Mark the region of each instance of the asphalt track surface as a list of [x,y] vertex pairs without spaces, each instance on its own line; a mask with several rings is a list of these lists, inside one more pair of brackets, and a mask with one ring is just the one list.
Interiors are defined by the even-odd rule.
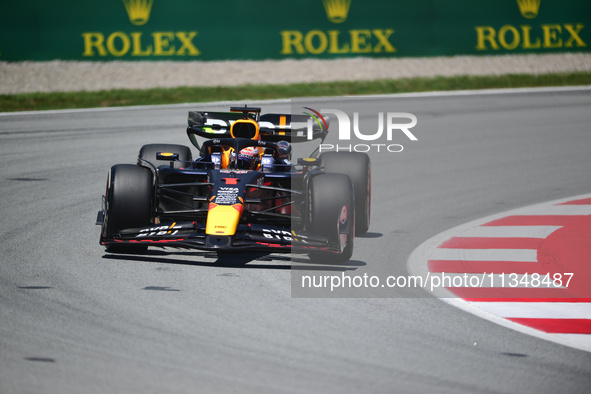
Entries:
[[[395,143],[405,145],[402,153],[372,153],[373,213],[369,235],[357,239],[353,260],[346,265],[311,264],[301,257],[253,254],[222,256],[196,251],[154,250],[143,256],[109,255],[98,244],[99,228],[94,225],[109,166],[116,163],[133,163],[141,144],[155,142],[188,143],[184,133],[187,110],[204,106],[62,112],[0,116],[0,240],[0,392],[7,393],[294,392],[426,392],[587,393],[591,383],[591,354],[508,329],[450,306],[421,289],[355,289],[337,294],[322,290],[312,294],[293,288],[302,272],[331,275],[408,275],[407,258],[420,243],[450,228],[488,215],[541,202],[589,193],[591,186],[591,92],[588,88],[446,95],[409,95],[369,98],[344,98],[339,105],[374,118],[376,110],[415,113],[419,123],[412,130],[419,139],[413,142],[397,134]],[[290,111],[289,102],[263,106],[266,111]],[[327,104],[321,100],[308,105],[318,109]],[[209,108],[226,109],[226,104]]]

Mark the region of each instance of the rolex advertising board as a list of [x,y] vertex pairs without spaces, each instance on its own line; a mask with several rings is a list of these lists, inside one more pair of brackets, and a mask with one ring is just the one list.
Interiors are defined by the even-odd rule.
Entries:
[[587,0],[483,0],[479,1],[407,0],[392,1],[374,0],[302,0],[290,3],[266,0],[185,1],[181,0],[108,0],[100,2],[86,2],[71,0],[59,0],[52,2],[2,2],[0,16],[0,61],[45,60],[59,59],[82,60],[241,60],[259,59],[365,57],[403,57],[525,53],[575,52],[588,51],[591,40],[591,3]]

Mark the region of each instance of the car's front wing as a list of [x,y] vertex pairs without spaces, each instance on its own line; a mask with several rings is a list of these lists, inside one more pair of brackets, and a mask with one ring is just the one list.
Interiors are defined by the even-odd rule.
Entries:
[[290,229],[270,225],[248,224],[242,224],[238,225],[236,232],[233,236],[222,236],[206,234],[205,225],[193,222],[176,222],[168,224],[157,224],[140,228],[128,229],[124,230],[110,238],[101,237],[100,243],[104,246],[125,244],[183,248],[191,248],[205,250],[212,250],[237,251],[244,250],[282,252],[307,253],[317,251],[340,253],[340,245],[331,243],[324,237],[296,232]]

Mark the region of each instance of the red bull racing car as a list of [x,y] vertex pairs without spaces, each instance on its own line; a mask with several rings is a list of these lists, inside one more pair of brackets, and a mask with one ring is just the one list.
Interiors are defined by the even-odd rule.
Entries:
[[190,111],[187,132],[190,140],[200,154],[194,160],[190,148],[184,145],[162,144],[146,144],[140,149],[137,164],[118,164],[111,167],[101,209],[96,222],[101,226],[100,244],[112,253],[142,253],[150,246],[189,248],[218,251],[241,250],[305,253],[315,260],[342,262],[351,258],[355,236],[367,232],[370,223],[371,175],[370,159],[366,154],[354,152],[326,152],[319,155],[318,148],[308,157],[291,162],[292,143],[305,142],[309,138],[325,140],[328,132],[328,121],[310,121],[309,115],[279,114],[261,114],[261,108],[231,107],[230,112]]

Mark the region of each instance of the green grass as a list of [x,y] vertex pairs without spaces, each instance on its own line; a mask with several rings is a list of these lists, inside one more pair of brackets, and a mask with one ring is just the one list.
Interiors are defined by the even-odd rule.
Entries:
[[310,83],[286,85],[252,85],[232,87],[198,87],[164,88],[141,90],[116,90],[93,92],[71,92],[0,95],[0,112],[15,111],[61,109],[163,104],[272,99],[302,97],[383,94],[414,92],[477,89],[558,86],[591,85],[591,71],[574,73],[537,75],[470,76],[423,78],[353,82]]

